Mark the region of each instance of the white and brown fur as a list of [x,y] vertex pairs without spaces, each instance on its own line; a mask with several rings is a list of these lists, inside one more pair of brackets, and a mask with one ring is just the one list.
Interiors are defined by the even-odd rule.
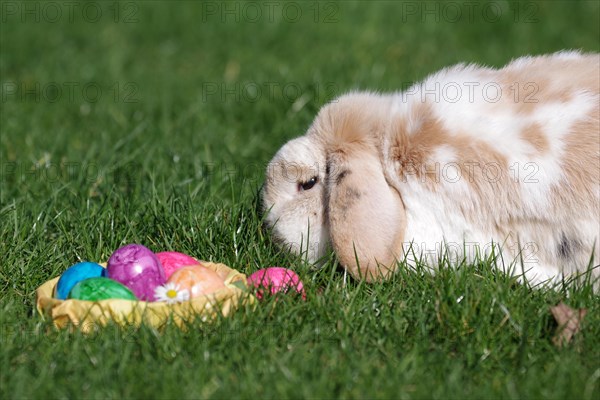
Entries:
[[[441,257],[470,261],[500,247],[499,268],[515,267],[510,273],[522,274],[533,283],[558,280],[585,271],[594,255],[596,265],[600,251],[600,55],[575,52],[559,52],[551,55],[518,58],[499,70],[465,64],[443,69],[403,92],[384,94],[357,92],[344,95],[322,108],[305,135],[285,144],[269,164],[262,199],[267,221],[277,239],[299,254],[305,252],[311,263],[319,260],[331,245],[340,262],[354,276],[372,280],[388,276],[402,259],[411,264],[420,259],[435,268]],[[301,187],[314,176],[317,184],[305,190]]]

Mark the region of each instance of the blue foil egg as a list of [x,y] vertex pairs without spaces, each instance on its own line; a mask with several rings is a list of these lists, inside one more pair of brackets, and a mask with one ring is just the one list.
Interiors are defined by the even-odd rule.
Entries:
[[105,268],[98,264],[93,262],[81,262],[70,267],[62,274],[56,286],[56,290],[55,294],[56,298],[63,300],[67,299],[69,293],[74,286],[79,282],[88,278],[103,277],[105,276],[106,272]]

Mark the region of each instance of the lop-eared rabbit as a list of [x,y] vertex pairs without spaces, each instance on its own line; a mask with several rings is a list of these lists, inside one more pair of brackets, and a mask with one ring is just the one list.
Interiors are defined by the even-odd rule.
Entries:
[[[276,154],[268,166],[262,197],[265,221],[277,242],[315,263],[332,247],[340,263],[355,277],[371,281],[387,278],[403,260],[410,266],[419,261],[435,269],[442,259],[468,262],[491,255],[494,266],[535,284],[553,282],[583,273],[598,263],[600,248],[600,55],[572,51],[517,59],[500,69],[463,64],[440,70],[401,93],[351,92],[322,107],[305,135],[287,142]],[[591,277],[598,278],[600,268],[592,268]]]

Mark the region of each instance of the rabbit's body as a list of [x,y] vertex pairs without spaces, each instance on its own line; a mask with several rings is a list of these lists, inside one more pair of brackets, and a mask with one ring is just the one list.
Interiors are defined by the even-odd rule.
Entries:
[[[508,269],[516,259],[518,265],[512,272],[522,274],[535,283],[586,271],[593,253],[599,255],[600,217],[600,56],[571,52],[517,59],[500,70],[461,65],[440,71],[404,92],[388,95],[353,93],[343,96],[323,108],[306,134],[283,147],[270,164],[263,197],[275,235],[298,253],[307,248],[310,261],[316,261],[331,243],[340,261],[352,274],[370,279],[386,275],[395,267],[395,260],[407,260],[410,264],[421,258],[435,268],[442,256],[453,262],[468,261],[502,248],[497,266]],[[314,176],[317,184],[304,185]]]

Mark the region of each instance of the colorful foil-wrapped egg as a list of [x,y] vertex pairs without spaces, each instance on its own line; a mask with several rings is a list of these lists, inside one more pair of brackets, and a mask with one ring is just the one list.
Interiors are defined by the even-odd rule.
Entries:
[[95,278],[90,278],[79,282],[73,287],[68,296],[68,299],[95,301],[115,299],[138,300],[132,291],[118,282],[104,277],[99,277]]
[[162,266],[165,273],[166,280],[171,276],[173,272],[185,266],[200,265],[200,262],[193,258],[183,253],[175,252],[160,252],[155,254],[156,255]]
[[268,289],[268,293],[272,295],[278,293],[286,293],[290,290],[301,295],[303,299],[306,299],[306,294],[304,290],[303,284],[298,275],[292,270],[280,267],[268,267],[255,272],[248,277],[248,284],[257,288],[256,297],[261,300],[264,296],[264,289]]
[[100,265],[96,263],[87,261],[75,264],[67,269],[60,277],[55,289],[55,297],[62,300],[67,299],[69,293],[74,286],[81,281],[90,278],[105,276],[106,270]]
[[181,269],[175,270],[167,282],[176,285],[181,290],[187,290],[191,299],[198,296],[211,294],[221,289],[226,288],[224,280],[215,271],[200,265],[179,268]]
[[130,244],[120,248],[114,252],[108,260],[106,276],[128,287],[140,300],[147,301],[153,301],[156,287],[163,285],[166,281],[164,272],[159,260],[154,253],[144,246],[139,244]]

